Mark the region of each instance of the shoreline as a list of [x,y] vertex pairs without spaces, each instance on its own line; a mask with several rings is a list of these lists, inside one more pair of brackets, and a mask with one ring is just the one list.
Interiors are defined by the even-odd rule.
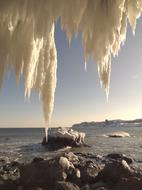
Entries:
[[[74,153],[69,150],[65,152],[48,159],[40,157],[35,157],[31,162],[25,163],[21,163],[14,161],[7,163],[3,160],[0,160],[0,190],[80,190],[116,190],[128,190],[131,183],[131,190],[136,190],[141,190],[142,184],[142,168],[135,166],[135,161],[125,155],[121,154],[111,154],[104,156],[97,155],[89,153],[83,153],[79,152]],[[133,186],[137,188],[134,189]]]

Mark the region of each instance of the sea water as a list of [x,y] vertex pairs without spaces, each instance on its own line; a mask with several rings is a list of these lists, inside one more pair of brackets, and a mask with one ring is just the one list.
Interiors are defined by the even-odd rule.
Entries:
[[[122,153],[133,158],[137,160],[142,161],[142,126],[137,127],[133,126],[121,127],[113,127],[105,126],[101,127],[93,126],[81,126],[83,127],[78,127],[78,131],[86,132],[86,136],[85,140],[87,144],[92,146],[89,148],[78,148],[73,150],[77,152],[92,153],[102,155],[106,155],[110,153]],[[44,129],[40,128],[0,128],[0,157],[9,160],[7,161],[15,160],[23,162],[24,161],[29,161],[36,157],[43,157],[50,158],[60,152],[64,151],[64,149],[56,151],[51,151],[41,145],[42,140],[45,134]],[[129,133],[131,137],[119,138],[113,138],[105,137],[105,134],[115,132],[117,131],[124,131]]]

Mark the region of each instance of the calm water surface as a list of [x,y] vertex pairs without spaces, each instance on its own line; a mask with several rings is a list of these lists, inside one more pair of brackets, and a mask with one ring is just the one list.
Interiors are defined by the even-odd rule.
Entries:
[[[123,153],[134,158],[138,160],[142,160],[142,127],[98,127],[90,126],[88,127],[82,127],[77,130],[82,131],[86,133],[86,141],[90,146],[91,144],[91,148],[85,148],[77,149],[74,151],[81,152],[90,152],[96,154],[105,155],[109,153],[113,153],[115,152],[119,153]],[[45,148],[40,144],[44,135],[44,129],[34,129],[29,128],[29,129],[25,128],[27,129],[0,129],[0,158],[1,158],[5,157],[8,161],[13,160],[23,161],[28,161],[32,159],[36,156],[49,157],[51,157],[56,154],[65,150],[55,151],[50,151]],[[129,133],[131,137],[121,138],[108,138],[103,136],[103,135],[111,132],[115,132],[117,131],[124,131]]]

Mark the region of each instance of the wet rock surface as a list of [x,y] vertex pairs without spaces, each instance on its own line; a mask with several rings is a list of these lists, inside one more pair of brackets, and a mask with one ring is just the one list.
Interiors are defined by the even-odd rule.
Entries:
[[121,154],[113,153],[114,154],[109,154],[105,157],[109,160],[116,160],[120,161],[125,160],[128,164],[132,164],[133,163],[133,159],[129,157],[128,158],[125,154]]
[[79,190],[80,188],[75,184],[68,182],[62,181],[60,182],[61,181],[57,182],[54,188],[54,190]]
[[80,190],[131,190],[142,190],[142,170],[139,168],[134,166],[130,158],[125,155],[119,154],[110,154],[105,156],[95,155],[88,153],[77,153],[67,152],[48,160],[41,158],[34,158],[32,162],[24,164],[20,164],[17,162],[6,163],[4,160],[0,166],[0,190]]

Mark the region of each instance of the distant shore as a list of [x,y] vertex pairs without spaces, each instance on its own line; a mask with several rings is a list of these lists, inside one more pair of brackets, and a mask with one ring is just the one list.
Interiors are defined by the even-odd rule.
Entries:
[[112,126],[110,127],[125,126],[131,126],[142,127],[142,119],[128,120],[120,120],[122,119],[110,120],[106,119],[105,121],[101,121],[97,122],[93,121],[89,122],[84,122],[78,123],[73,125],[72,128],[82,127],[89,126],[98,126],[102,127],[105,126],[103,127],[107,126],[105,127],[110,126],[108,127]]

